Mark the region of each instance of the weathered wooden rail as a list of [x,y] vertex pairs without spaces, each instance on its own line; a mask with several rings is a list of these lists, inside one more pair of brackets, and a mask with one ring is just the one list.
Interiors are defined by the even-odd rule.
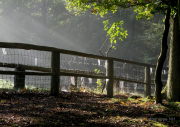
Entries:
[[[25,72],[5,71],[0,71],[0,74],[13,75],[17,75],[15,74],[22,75],[47,75],[51,76],[51,95],[56,96],[58,96],[59,92],[59,86],[60,76],[74,76],[75,78],[75,83],[77,83],[77,77],[84,77],[102,79],[109,79],[109,80],[107,84],[107,96],[112,97],[113,97],[113,81],[116,80],[131,82],[142,84],[146,85],[145,94],[145,96],[151,95],[151,85],[153,85],[151,82],[150,68],[154,68],[157,66],[148,64],[125,60],[116,58],[108,57],[101,56],[73,51],[44,46],[40,46],[29,44],[14,43],[4,42],[0,42],[0,48],[8,48],[19,49],[32,50],[47,51],[52,52],[51,57],[51,68],[38,67],[36,66],[20,65],[23,67],[27,70],[39,71],[41,72]],[[106,75],[87,72],[85,73],[81,71],[75,70],[68,70],[60,69],[60,53],[85,57],[95,58],[98,59],[107,60],[108,65],[107,66],[107,70]],[[126,63],[145,67],[145,80],[144,82],[133,80],[116,77],[114,75],[114,61],[122,62]],[[16,68],[18,64],[8,63],[0,63],[0,67]],[[167,70],[169,68],[165,67],[162,69]]]

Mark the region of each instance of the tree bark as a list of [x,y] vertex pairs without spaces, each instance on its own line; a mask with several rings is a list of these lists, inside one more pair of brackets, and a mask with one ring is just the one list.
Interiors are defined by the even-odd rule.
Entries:
[[179,24],[179,36],[180,34],[180,0],[178,0],[178,12]]
[[165,26],[162,39],[161,44],[161,52],[159,58],[158,56],[157,66],[155,72],[155,92],[156,104],[158,103],[162,103],[161,94],[162,89],[163,85],[161,79],[162,70],[164,62],[165,61],[168,47],[167,42],[168,34],[169,30],[169,26],[170,12],[170,8],[167,12],[167,14],[165,18]]
[[170,20],[170,25],[171,25],[170,29],[171,35],[170,44],[170,48],[169,65],[169,70],[167,84],[167,98],[171,100],[172,101],[180,101],[180,52],[180,44],[179,39],[180,35],[179,24],[179,19],[178,15],[179,15],[178,13],[173,16],[175,17],[171,17]]

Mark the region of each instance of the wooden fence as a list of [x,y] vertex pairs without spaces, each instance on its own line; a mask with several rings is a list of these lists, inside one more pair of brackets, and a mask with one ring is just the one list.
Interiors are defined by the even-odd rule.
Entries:
[[[131,82],[146,85],[145,90],[145,96],[151,95],[151,85],[155,85],[151,83],[151,81],[150,68],[154,68],[157,66],[143,63],[135,62],[121,59],[109,57],[100,56],[91,54],[84,53],[73,51],[44,46],[39,46],[30,44],[14,43],[4,42],[0,42],[0,48],[8,48],[19,49],[32,50],[47,51],[51,52],[51,68],[38,67],[36,66],[20,65],[23,67],[27,70],[40,71],[42,72],[26,72],[6,71],[0,71],[0,74],[13,75],[44,75],[51,76],[51,95],[56,96],[60,95],[59,94],[59,86],[60,76],[74,76],[75,82],[76,84],[77,82],[77,77],[84,77],[102,79],[110,79],[107,83],[107,96],[109,97],[113,97],[113,81],[115,80]],[[107,71],[105,76],[101,74],[83,73],[77,71],[60,69],[60,53],[71,55],[75,55],[85,57],[107,60]],[[145,67],[145,80],[144,82],[140,81],[127,79],[116,77],[114,75],[114,61],[126,63]],[[0,63],[0,67],[16,68],[18,64],[8,63]],[[163,70],[168,70],[168,68],[164,66]]]

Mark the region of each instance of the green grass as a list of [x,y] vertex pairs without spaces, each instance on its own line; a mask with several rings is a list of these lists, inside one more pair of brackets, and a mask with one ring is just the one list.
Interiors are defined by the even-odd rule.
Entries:
[[14,83],[8,80],[0,79],[0,88],[6,88],[9,89],[7,88],[12,89],[14,87]]
[[[17,89],[14,89],[14,83],[9,80],[1,79],[0,80],[0,90],[3,91],[17,91]],[[26,89],[26,90],[30,90],[31,92],[31,90],[36,91],[41,91],[45,92],[50,91],[50,88],[38,88],[34,86],[25,85]]]

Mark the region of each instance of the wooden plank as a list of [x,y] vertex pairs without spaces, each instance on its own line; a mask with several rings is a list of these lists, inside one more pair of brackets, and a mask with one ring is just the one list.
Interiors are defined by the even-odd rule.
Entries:
[[56,75],[52,75],[51,78],[51,95],[54,96],[59,96],[59,87],[60,83],[59,85],[60,79],[60,70],[59,72],[60,68],[60,52],[56,51],[54,51],[53,53],[52,51],[51,64],[51,73],[53,73]]
[[[101,74],[97,74],[94,72],[88,72],[76,70],[70,70],[60,69],[60,73],[62,73],[59,75],[68,76],[75,76],[77,74],[78,77],[87,77],[91,75],[93,75],[92,78],[96,78],[96,76],[102,77],[102,76]],[[51,68],[47,68],[34,66],[25,65],[19,64],[21,66],[25,68],[25,70],[41,71],[43,72],[51,72]],[[0,63],[0,67],[15,68],[17,67],[17,64],[7,63]],[[3,74],[5,74],[5,71],[3,71]],[[14,72],[13,70],[12,72]],[[52,73],[48,73],[50,74]],[[106,76],[105,78],[107,78]],[[63,73],[64,72],[66,73]]]
[[[108,77],[106,76],[102,77],[102,75],[100,75],[94,73],[88,72],[84,72],[76,70],[70,70],[60,69],[60,73],[62,74],[59,75],[66,76],[73,76],[77,75],[79,77],[88,77],[90,76],[90,78],[97,78],[99,76],[99,78],[103,79],[107,79]],[[51,69],[49,68],[39,67],[35,66],[23,65],[20,64],[21,66],[25,68],[25,70],[41,71],[44,72],[51,72]],[[114,77],[114,79],[128,82],[132,82],[141,84],[145,84],[147,83],[136,81],[138,80],[133,80],[121,78],[118,78]],[[7,63],[0,63],[0,67],[16,68],[17,66],[17,64]],[[2,70],[2,73],[5,74],[6,74],[6,72]],[[10,72],[9,74],[15,74],[17,73],[12,73]],[[151,85],[156,85],[153,83],[151,83]],[[50,76],[53,73],[50,73],[49,74]],[[34,73],[35,75],[35,72],[31,73],[33,74]],[[84,74],[85,73],[90,73],[88,74]],[[89,75],[89,74],[92,74],[92,76]],[[43,73],[39,73],[42,75]],[[63,72],[65,72],[65,73],[61,73]],[[44,74],[47,74],[49,73],[47,73]],[[1,74],[1,70],[0,72]],[[8,74],[8,70],[7,73]],[[12,72],[14,72],[13,70]],[[165,80],[164,82],[166,82]]]
[[105,76],[94,75],[86,74],[80,74],[68,72],[62,72],[61,71],[60,76],[71,76],[84,77],[91,78],[102,79],[106,79],[109,77]]
[[[143,66],[147,66],[155,68],[156,66],[157,65],[153,65],[142,63],[126,60],[121,59],[117,58],[109,57],[100,56],[91,54],[83,53],[80,52],[67,50],[55,48],[53,47],[41,46],[29,44],[15,43],[4,42],[0,42],[0,47],[3,48],[15,48],[19,49],[32,50],[47,51],[51,51],[50,52],[54,51],[58,51],[64,54],[75,55],[81,56],[84,57],[88,57],[92,58],[101,59],[105,60],[112,59],[115,61],[123,62],[136,65]],[[168,70],[168,67],[163,67],[163,69]]]
[[[148,66],[154,68],[156,68],[156,65],[147,64],[145,63],[141,63],[133,61],[126,60],[117,58],[113,58],[114,61],[116,61],[130,64],[141,66]],[[163,67],[164,70],[168,70],[168,67]]]
[[32,50],[47,51],[54,52],[52,51],[57,51],[65,54],[76,55],[84,57],[88,57],[92,58],[101,59],[105,60],[108,59],[107,57],[95,55],[86,53],[82,53],[80,52],[67,50],[55,48],[53,47],[41,46],[30,44],[16,43],[4,42],[0,42],[0,48],[12,48],[19,49]]
[[[24,70],[29,70],[38,71],[47,72],[51,72],[51,69],[49,68],[40,67],[27,65],[20,64],[18,64],[24,68],[26,69]],[[4,63],[0,62],[0,67],[14,68],[18,67],[17,66],[17,64],[9,63]]]
[[122,81],[135,83],[141,84],[145,84],[147,83],[135,80],[126,79],[117,77],[114,77],[114,80],[118,80]]
[[9,71],[0,71],[0,74],[13,75],[45,75],[49,76],[47,75],[51,76],[49,75],[54,75],[54,73],[48,73],[34,72],[23,72]]

